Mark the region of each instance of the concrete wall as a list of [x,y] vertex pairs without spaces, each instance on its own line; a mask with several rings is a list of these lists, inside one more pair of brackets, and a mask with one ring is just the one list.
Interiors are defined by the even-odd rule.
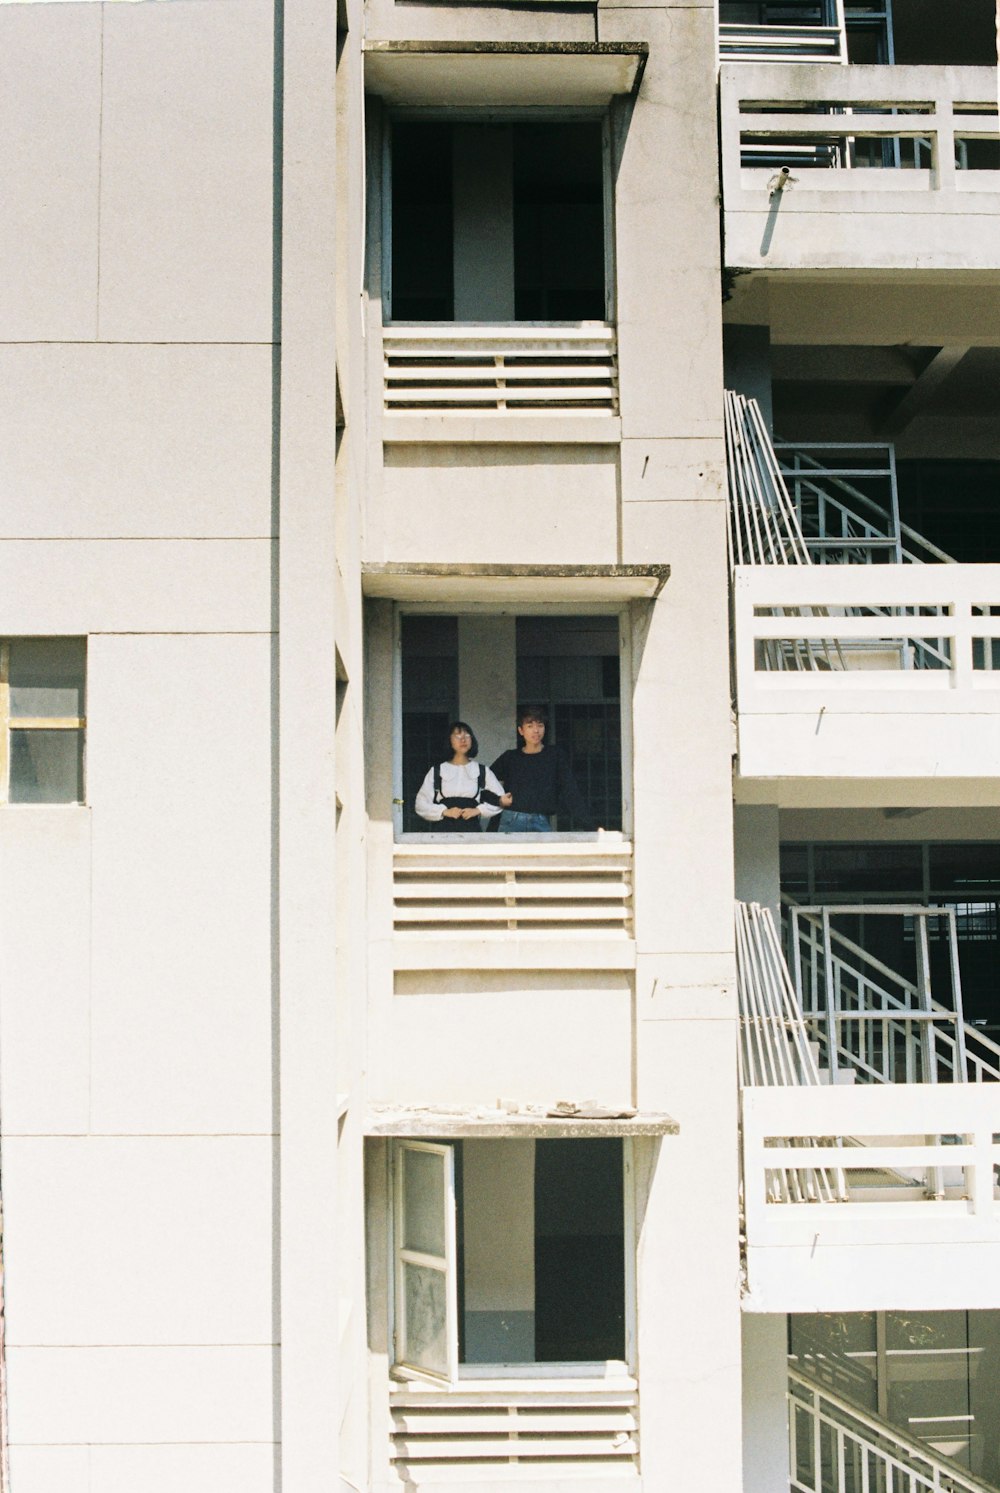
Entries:
[[66,1487],[271,1490],[274,1472],[271,886],[271,182],[273,37],[270,5],[248,0],[221,7],[196,0],[183,6],[19,6],[3,13],[6,208],[0,279],[0,354],[4,383],[0,633],[88,635],[87,804],[6,808],[0,838],[0,925],[5,1248],[12,1479],[23,1493]]

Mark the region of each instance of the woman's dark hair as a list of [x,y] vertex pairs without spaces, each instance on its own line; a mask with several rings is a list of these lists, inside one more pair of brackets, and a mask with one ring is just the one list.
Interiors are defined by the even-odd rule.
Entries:
[[448,755],[452,752],[450,738],[455,730],[467,731],[471,739],[471,743],[468,753],[470,760],[478,755],[479,745],[474,731],[468,723],[457,719],[448,725]]

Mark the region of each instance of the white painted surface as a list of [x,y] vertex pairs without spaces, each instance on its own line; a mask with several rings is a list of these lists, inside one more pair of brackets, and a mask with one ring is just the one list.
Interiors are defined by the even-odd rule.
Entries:
[[4,7],[3,43],[0,53],[0,134],[5,142],[0,174],[4,210],[0,224],[0,340],[75,339],[95,336],[98,268],[98,203],[102,12],[99,6],[78,7],[25,5],[14,11]]
[[372,1094],[377,1100],[420,1103],[433,1099],[444,1102],[490,1103],[501,1096],[526,1102],[594,1098],[610,1103],[630,1103],[631,1073],[630,999],[627,990],[560,989],[560,972],[552,972],[550,988],[519,991],[516,973],[506,989],[486,993],[413,995],[392,999],[387,1055],[391,1065],[387,1091]]
[[0,1023],[0,1089],[4,1134],[32,1133],[79,1134],[88,1129],[90,1093],[91,813],[80,805],[5,807],[0,828]]
[[271,1131],[270,810],[269,639],[257,637],[100,637],[91,641],[88,686],[88,797],[93,809],[92,1124],[97,1131],[139,1133]]
[[[0,517],[0,533],[11,538],[190,538],[266,536],[271,533],[271,352],[265,347],[87,344],[0,346],[0,379],[6,391],[0,410],[0,432],[5,492]],[[140,410],[155,412],[155,418],[137,419]]]
[[206,1442],[268,1443],[271,1433],[273,1350],[270,1346],[181,1346],[167,1347],[19,1347],[8,1350],[11,1444],[124,1444]]
[[393,539],[386,555],[369,554],[365,558],[470,563],[614,563],[616,559],[616,464],[612,447],[511,447],[481,444],[453,450],[399,444],[387,449],[383,480],[384,522]]
[[267,0],[195,0],[188,5],[117,5],[104,13],[101,207],[100,337],[109,341],[269,342],[272,338],[272,126],[273,52],[272,7]]
[[273,546],[269,540],[52,540],[0,540],[0,632],[6,635],[79,634],[101,632],[147,633],[268,632],[271,626],[270,568]]
[[271,1340],[271,1141],[264,1137],[7,1137],[4,1144],[5,1264],[9,1289],[7,1311],[8,1347],[113,1346],[129,1342],[157,1345],[263,1344]]

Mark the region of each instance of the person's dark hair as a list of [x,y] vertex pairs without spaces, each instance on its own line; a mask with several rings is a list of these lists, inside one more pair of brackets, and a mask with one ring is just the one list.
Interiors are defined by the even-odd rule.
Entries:
[[525,703],[518,706],[515,725],[520,726],[529,721],[537,721],[547,726],[547,713],[542,705],[535,703]]
[[452,750],[450,740],[452,734],[456,729],[467,731],[471,739],[471,743],[468,754],[470,760],[478,755],[479,746],[477,738],[471,726],[466,721],[456,720],[449,724],[447,733],[448,739],[448,757]]

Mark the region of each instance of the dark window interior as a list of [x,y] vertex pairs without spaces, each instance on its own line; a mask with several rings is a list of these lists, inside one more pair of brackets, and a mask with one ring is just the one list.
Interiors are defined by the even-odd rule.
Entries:
[[596,121],[564,124],[518,125],[513,127],[515,316],[519,320],[603,320],[605,313],[605,285],[601,127]]
[[392,308],[396,320],[451,320],[453,315],[453,218],[451,152],[451,126],[437,121],[398,124],[393,130],[392,213]]
[[996,66],[997,56],[994,0],[963,0],[950,4],[940,0],[892,0],[892,22],[895,64]]
[[720,23],[739,25],[832,25],[833,0],[720,0],[719,15]]
[[897,479],[901,519],[958,561],[964,563],[992,563],[1000,561],[1000,463],[987,461],[949,460],[902,461],[897,462]]
[[[606,313],[602,126],[599,121],[492,124],[483,170],[495,176],[480,176],[472,188],[455,152],[459,131],[466,162],[472,133],[486,127],[466,122],[396,120],[392,130],[392,189],[391,316],[396,321],[447,321],[455,319],[457,263],[464,265],[488,252],[491,238],[505,274],[513,258],[513,299],[499,315],[495,303],[482,318],[462,313],[462,319],[564,321],[603,320]],[[495,215],[484,225],[485,201],[495,190]],[[472,190],[477,194],[475,204],[455,195]],[[462,253],[456,254],[456,234],[469,235],[459,243]]]
[[556,1139],[537,1141],[535,1167],[536,1361],[594,1361],[625,1358],[623,1181],[622,1142],[614,1139],[582,1141]]

